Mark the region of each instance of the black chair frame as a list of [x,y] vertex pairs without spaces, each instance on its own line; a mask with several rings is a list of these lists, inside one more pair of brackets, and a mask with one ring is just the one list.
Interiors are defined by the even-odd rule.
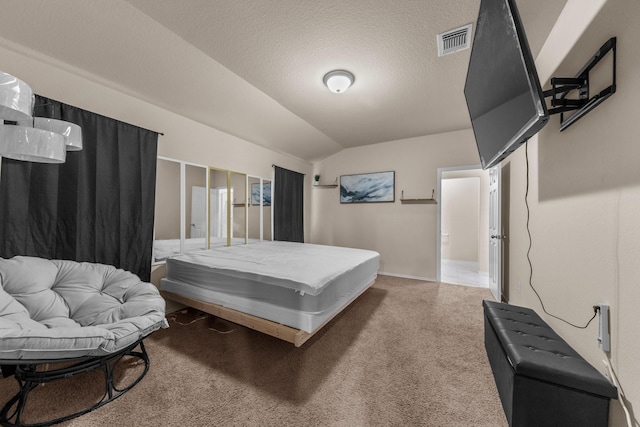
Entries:
[[[39,360],[35,361],[15,360],[0,360],[3,377],[13,375],[19,385],[19,392],[7,402],[0,411],[0,425],[10,427],[44,427],[70,420],[90,412],[116,399],[139,383],[149,370],[149,358],[141,339],[133,344],[115,353],[103,356],[61,360]],[[105,377],[105,390],[101,399],[90,407],[69,415],[51,420],[38,422],[34,424],[23,424],[22,419],[23,411],[27,403],[29,393],[39,385],[93,371],[97,369],[102,369]],[[139,359],[144,362],[144,370],[133,382],[123,389],[118,389],[114,383],[113,368],[125,356],[131,356]],[[37,371],[38,366],[45,364],[59,363],[73,361],[72,365],[57,369]],[[134,350],[139,346],[139,351]]]

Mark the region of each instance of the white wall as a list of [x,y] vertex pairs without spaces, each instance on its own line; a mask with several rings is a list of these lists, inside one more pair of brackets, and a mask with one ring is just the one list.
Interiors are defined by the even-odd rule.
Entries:
[[446,259],[479,263],[479,231],[480,195],[480,179],[476,177],[468,178],[442,179],[441,210],[441,224],[442,234],[441,255],[442,259]]
[[312,211],[311,242],[376,250],[381,254],[381,271],[388,274],[424,278],[434,280],[436,276],[437,240],[437,206],[432,204],[401,204],[399,200],[403,189],[405,198],[431,198],[432,190],[437,187],[437,168],[473,165],[480,163],[471,130],[466,130],[389,142],[344,150],[314,165],[314,173],[321,174],[321,183],[331,183],[341,175],[386,171],[396,171],[395,203],[339,204],[339,188],[314,188],[311,193]]
[[[609,357],[637,419],[640,412],[640,264],[640,79],[640,52],[638,48],[640,4],[637,0],[608,0],[590,25],[586,15],[580,23],[587,27],[553,76],[573,76],[606,40],[613,36],[618,38],[617,93],[565,131],[559,134],[559,116],[552,117],[549,124],[529,144],[529,183],[530,227],[532,239],[531,260],[533,268],[532,283],[541,296],[547,311],[578,325],[584,325],[593,314],[592,305],[610,304],[612,348],[609,354],[602,352],[597,346],[598,326],[596,320],[585,329],[577,329],[543,313],[541,305],[528,283],[531,276],[526,255],[528,244],[525,201],[526,175],[525,151],[522,147],[508,160],[507,177],[510,183],[509,202],[510,219],[508,296],[511,303],[532,307],[581,354],[598,369],[605,373],[604,359]],[[619,401],[612,401],[611,426],[626,426]],[[558,38],[558,50],[563,50],[564,39]]]

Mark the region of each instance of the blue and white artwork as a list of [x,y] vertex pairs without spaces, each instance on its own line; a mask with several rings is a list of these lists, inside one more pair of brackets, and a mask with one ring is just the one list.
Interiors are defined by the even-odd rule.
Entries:
[[[251,205],[260,205],[260,183],[251,183]],[[271,206],[271,183],[264,183],[263,186],[263,193],[262,206]]]
[[340,203],[346,203],[386,202],[394,202],[395,198],[394,186],[395,180],[395,172],[383,172],[362,174],[350,175],[344,175],[340,177]]

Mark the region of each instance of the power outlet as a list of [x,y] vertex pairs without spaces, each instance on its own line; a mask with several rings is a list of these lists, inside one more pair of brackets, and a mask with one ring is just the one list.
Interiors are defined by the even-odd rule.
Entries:
[[599,322],[598,345],[600,349],[606,352],[610,352],[610,345],[609,322],[609,306],[607,305],[601,304],[597,306],[598,308]]

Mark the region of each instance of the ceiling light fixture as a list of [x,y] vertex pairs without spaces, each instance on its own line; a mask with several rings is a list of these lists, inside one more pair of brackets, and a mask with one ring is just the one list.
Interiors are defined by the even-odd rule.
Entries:
[[81,127],[73,123],[67,122],[60,120],[39,117],[35,117],[33,123],[34,128],[36,128],[60,134],[64,137],[65,141],[66,151],[79,151],[83,149],[82,140],[82,131]]
[[33,118],[34,95],[29,85],[13,76],[0,71],[0,155],[11,159],[43,163],[63,163],[66,158],[66,151],[76,151],[82,149],[82,131],[79,125],[58,120],[43,118]]
[[64,163],[66,159],[65,140],[64,136],[60,134],[35,128],[16,125],[2,125],[0,128],[0,154],[4,157],[24,161],[42,163]]
[[326,74],[323,79],[324,84],[328,87],[331,92],[336,93],[343,93],[352,85],[355,80],[354,76],[350,72],[343,70],[335,70]]
[[30,87],[24,82],[15,77],[0,71],[0,119],[11,121],[16,121],[30,119],[32,115],[33,105],[33,93]]

